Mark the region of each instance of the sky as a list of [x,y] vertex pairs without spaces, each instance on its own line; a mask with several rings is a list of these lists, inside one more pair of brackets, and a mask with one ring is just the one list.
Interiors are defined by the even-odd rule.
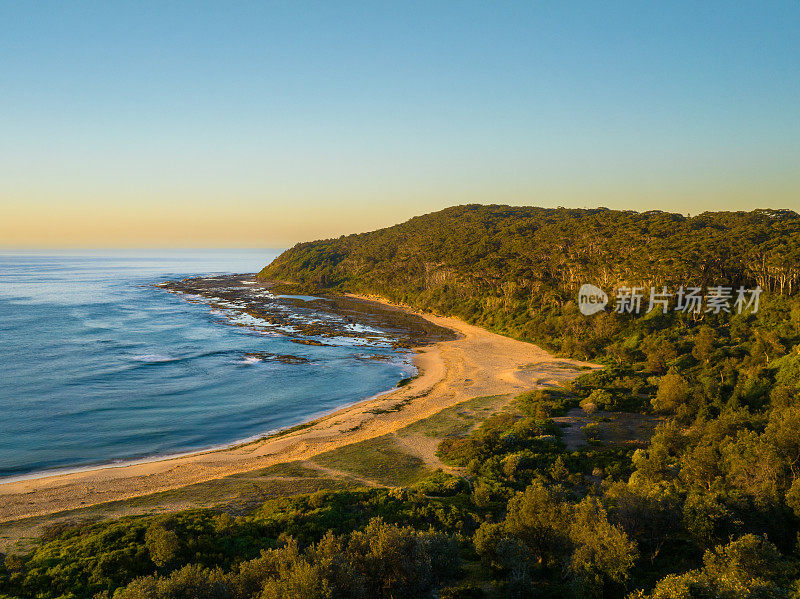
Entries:
[[0,247],[285,247],[299,241],[376,229],[455,204],[478,203],[674,211],[692,215],[709,210],[749,210],[768,207],[800,210],[800,1],[568,2],[439,1],[83,2],[0,2]]

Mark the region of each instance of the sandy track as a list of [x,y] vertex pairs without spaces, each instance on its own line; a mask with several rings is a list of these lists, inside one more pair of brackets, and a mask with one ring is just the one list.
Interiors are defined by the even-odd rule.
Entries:
[[460,332],[460,338],[417,349],[414,361],[420,373],[410,384],[387,394],[342,409],[314,421],[308,427],[283,435],[231,448],[121,467],[97,469],[0,484],[0,522],[47,514],[145,495],[261,468],[283,462],[308,459],[316,455],[348,444],[390,433],[457,403],[475,397],[516,392],[531,388],[539,382],[551,384],[575,378],[581,366],[594,366],[583,362],[556,358],[537,346],[503,337],[455,319],[425,315],[431,322]]

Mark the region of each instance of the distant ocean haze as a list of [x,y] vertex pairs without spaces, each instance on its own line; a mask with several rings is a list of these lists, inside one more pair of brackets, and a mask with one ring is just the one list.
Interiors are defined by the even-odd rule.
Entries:
[[[257,326],[259,320],[218,309],[153,286],[160,281],[197,275],[256,272],[276,255],[277,251],[168,251],[59,253],[55,252],[0,253],[0,478],[64,468],[83,467],[205,449],[260,435],[389,389],[412,370],[407,355],[395,352],[388,343],[362,344],[359,340],[337,339],[333,346],[299,345],[279,331]],[[309,360],[301,364],[258,359],[268,354],[293,355]],[[387,360],[364,360],[364,354],[387,354]]]

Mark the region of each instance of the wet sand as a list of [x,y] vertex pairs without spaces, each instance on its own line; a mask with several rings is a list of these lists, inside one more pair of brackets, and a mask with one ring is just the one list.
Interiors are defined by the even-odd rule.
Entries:
[[498,335],[455,319],[423,314],[429,323],[457,332],[457,338],[416,347],[414,362],[420,374],[409,383],[388,393],[352,405],[265,439],[229,448],[117,467],[107,467],[0,484],[0,523],[146,495],[262,468],[278,463],[305,459],[353,443],[391,433],[453,405],[474,397],[519,392],[533,388],[560,384],[579,375],[582,367],[595,367],[588,363],[555,357],[539,347]]

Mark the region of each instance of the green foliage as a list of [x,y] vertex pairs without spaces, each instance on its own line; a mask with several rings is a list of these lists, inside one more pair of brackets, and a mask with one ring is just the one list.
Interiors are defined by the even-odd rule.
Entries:
[[540,482],[534,482],[523,492],[519,493],[509,501],[506,519],[500,523],[484,523],[475,534],[476,551],[489,566],[502,570],[522,572],[535,579],[545,577],[553,579],[566,569],[574,575],[573,586],[582,595],[603,595],[604,590],[611,590],[628,579],[637,557],[636,543],[630,540],[622,528],[609,522],[606,512],[597,498],[588,497],[573,507],[554,491],[548,489]]
[[652,401],[653,407],[657,412],[664,413],[672,413],[687,403],[690,389],[688,383],[678,372],[672,370],[659,380],[658,387],[658,391]]
[[[458,560],[451,537],[412,531],[411,525],[423,531],[433,528],[466,533],[475,529],[474,514],[457,494],[466,492],[461,483],[450,485],[451,477],[440,475],[437,482],[448,495],[432,499],[419,492],[378,489],[348,492],[325,492],[271,501],[249,516],[233,517],[207,510],[194,510],[167,516],[124,518],[114,521],[68,528],[27,555],[6,557],[6,573],[0,572],[0,591],[21,597],[90,597],[103,592],[113,593],[133,582],[123,597],[253,597],[240,589],[257,587],[259,595],[267,577],[258,578],[257,584],[241,572],[264,571],[263,551],[274,557],[287,548],[273,549],[290,537],[297,539],[293,547],[307,546],[306,554],[328,534],[358,542],[365,560],[376,560],[390,550],[393,539],[403,540],[396,551],[414,550],[427,565],[426,584],[437,584],[449,578]],[[387,539],[385,546],[370,549],[369,538],[377,530]],[[291,575],[302,582],[305,570],[301,567]],[[371,564],[375,576],[379,576],[381,563]],[[413,563],[415,575],[423,573],[423,566]],[[274,568],[272,578],[281,578],[279,569]],[[280,580],[272,585],[282,589]],[[437,553],[432,558],[426,551]]]
[[600,409],[608,409],[613,407],[614,403],[613,395],[605,389],[594,389],[588,397],[584,400],[587,404],[591,404]]
[[67,528],[32,552],[10,575],[9,586],[21,595],[50,597],[69,596],[90,596],[103,591],[112,591],[135,577],[190,561],[203,566],[230,565],[234,557],[251,557],[257,553],[256,547],[264,542],[261,538],[265,531],[259,523],[241,520],[230,521],[228,517],[203,511],[190,511],[168,516],[149,519],[125,518],[115,521]]
[[145,546],[148,550],[151,559],[156,566],[161,567],[166,566],[176,558],[180,548],[180,542],[178,536],[174,531],[166,529],[157,523],[148,527],[145,536]]
[[636,560],[638,553],[635,542],[631,541],[622,528],[609,522],[605,510],[598,499],[594,497],[587,497],[574,508],[570,529],[570,539],[575,548],[569,562],[569,567],[576,575],[580,584],[586,589],[601,594],[606,583],[622,583],[627,580]]
[[413,485],[413,489],[418,491],[427,496],[446,497],[451,497],[468,490],[469,485],[465,479],[449,474],[443,472],[439,470],[427,478]]
[[703,558],[703,568],[695,570],[679,575],[670,575],[659,581],[651,594],[638,593],[634,597],[655,599],[690,598],[714,598],[725,599],[752,598],[778,598],[791,596],[788,589],[791,576],[796,574],[774,545],[763,539],[752,535],[746,535],[724,546],[718,546],[706,552]]
[[506,478],[513,478],[516,474],[549,464],[561,450],[562,445],[557,436],[560,431],[551,420],[541,420],[531,417],[525,417],[509,412],[500,412],[489,417],[467,435],[445,438],[439,445],[438,454],[445,463],[469,467],[476,472],[487,467],[503,471]]
[[518,395],[515,400],[515,406],[524,414],[539,419],[547,419],[552,417],[565,415],[570,408],[574,407],[578,404],[578,400],[574,395],[563,389],[557,388],[551,388],[531,391]]
[[364,529],[340,536],[328,534],[302,551],[292,538],[281,548],[264,550],[259,557],[241,564],[227,572],[218,569],[204,569],[197,565],[188,565],[165,576],[156,575],[139,578],[114,594],[114,599],[169,599],[183,597],[210,599],[249,599],[253,597],[264,599],[325,599],[335,597],[391,598],[398,597],[423,597],[432,589],[451,579],[459,564],[458,547],[453,539],[436,532],[419,532],[410,527],[400,527],[388,524],[377,518],[370,521]]

